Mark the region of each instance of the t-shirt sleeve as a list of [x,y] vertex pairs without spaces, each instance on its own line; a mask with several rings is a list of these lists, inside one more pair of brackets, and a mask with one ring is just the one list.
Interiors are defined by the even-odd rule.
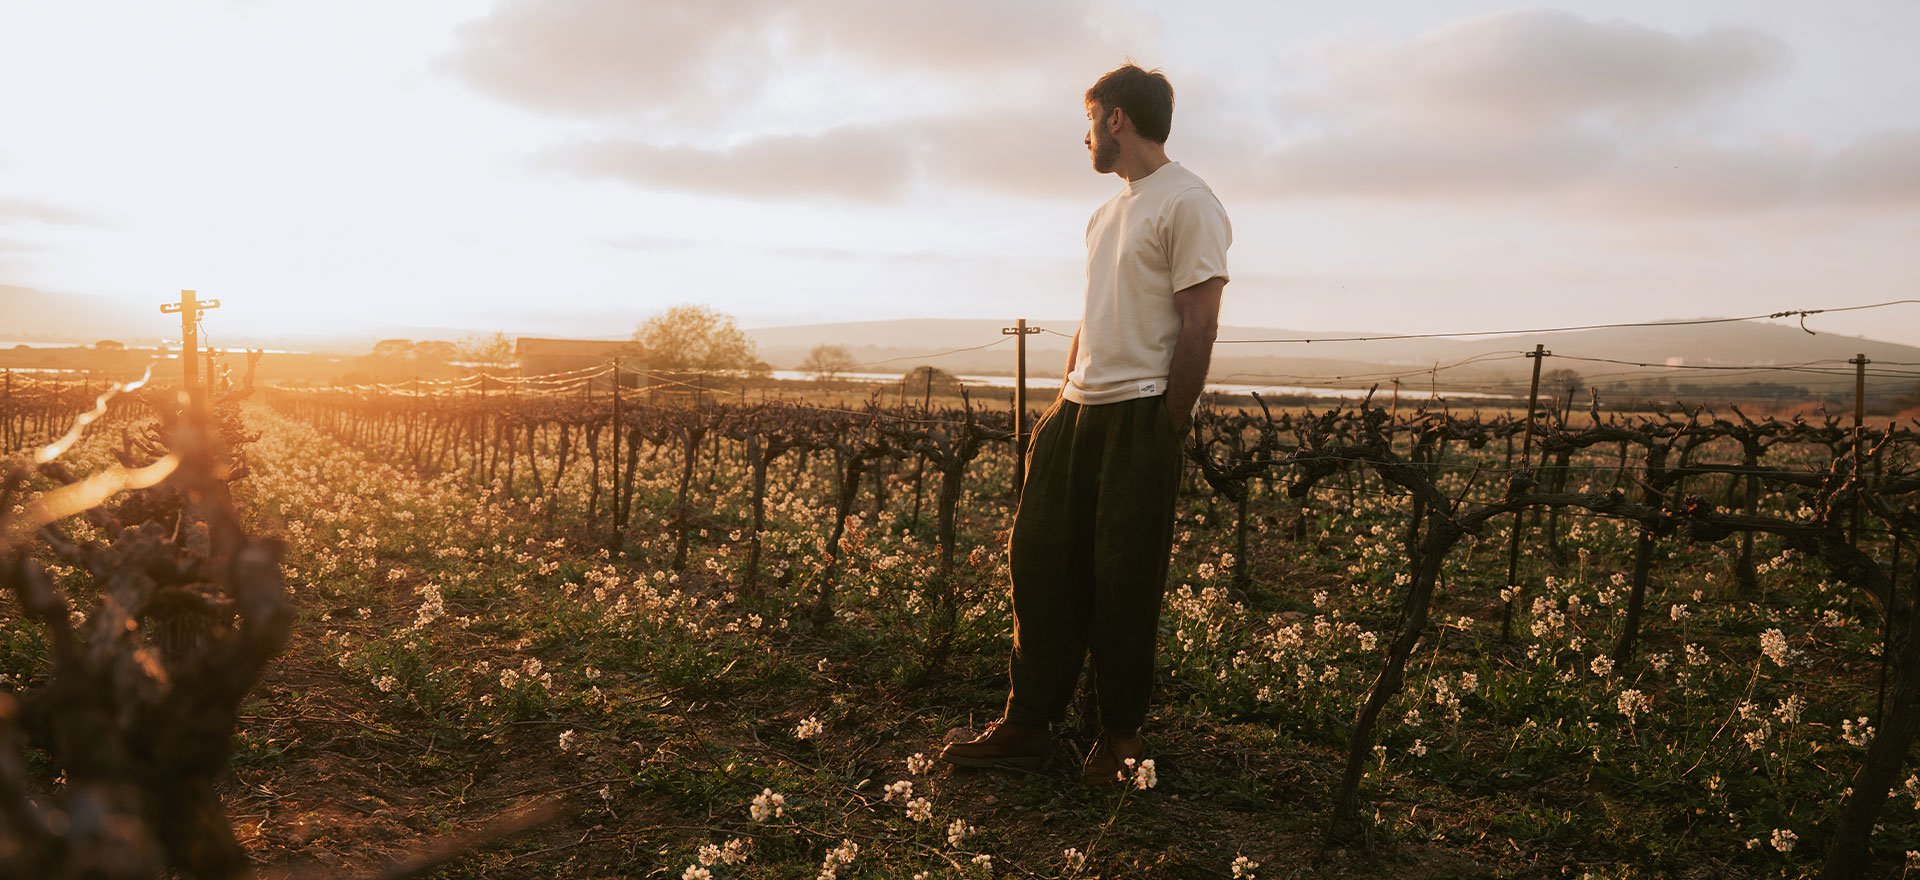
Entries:
[[1209,189],[1194,187],[1177,194],[1169,204],[1167,221],[1163,226],[1164,243],[1173,291],[1179,291],[1216,277],[1228,279],[1227,252],[1231,242],[1231,228],[1225,209]]

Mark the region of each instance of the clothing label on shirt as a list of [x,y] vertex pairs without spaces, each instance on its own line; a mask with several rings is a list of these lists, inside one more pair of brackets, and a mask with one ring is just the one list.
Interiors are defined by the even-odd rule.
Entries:
[[1141,381],[1138,385],[1138,394],[1143,397],[1161,393],[1156,380]]

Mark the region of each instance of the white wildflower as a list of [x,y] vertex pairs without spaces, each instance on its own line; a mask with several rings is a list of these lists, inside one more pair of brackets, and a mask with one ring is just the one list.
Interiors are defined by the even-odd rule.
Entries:
[[1620,712],[1625,715],[1628,723],[1633,724],[1639,714],[1650,711],[1652,699],[1637,689],[1623,689],[1616,698],[1616,704]]
[[784,796],[774,792],[769,788],[754,797],[750,809],[750,816],[754,822],[762,822],[770,818],[783,816],[784,802]]
[[[1145,759],[1139,763],[1134,776],[1134,785],[1137,789],[1144,790],[1154,787],[1157,783],[1157,774],[1154,759]],[[1128,759],[1128,764],[1132,767],[1132,759]]]
[[851,864],[855,859],[859,849],[858,844],[850,839],[843,839],[839,846],[828,852],[824,860],[818,876],[819,880],[836,880],[839,875],[839,869]]
[[1783,667],[1787,665],[1792,655],[1792,650],[1788,645],[1786,637],[1779,628],[1771,628],[1760,634],[1761,653],[1777,665]]

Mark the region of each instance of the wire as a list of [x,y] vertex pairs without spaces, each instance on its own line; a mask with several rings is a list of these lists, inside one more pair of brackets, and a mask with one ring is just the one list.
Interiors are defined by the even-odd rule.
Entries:
[[990,343],[929,354],[903,356],[882,360],[849,365],[846,369],[856,369],[908,360],[922,360],[943,357],[955,354],[986,349],[1002,344],[1010,340],[1011,336],[1003,336]]
[[1526,357],[1526,352],[1510,350],[1480,354],[1448,364],[1424,369],[1398,373],[1365,373],[1349,375],[1319,376],[1296,374],[1233,373],[1221,378],[1282,379],[1328,383],[1350,382],[1389,381],[1416,376],[1433,375],[1443,371],[1478,363],[1511,360]]
[[1664,321],[1626,322],[1539,328],[1461,332],[1446,332],[1340,337],[1216,340],[1216,344],[1346,342],[1535,334],[1600,329],[1709,325],[1798,316],[1802,319],[1801,328],[1812,334],[1805,326],[1804,319],[1815,314],[1873,309],[1904,304],[1920,304],[1917,299],[1902,299],[1864,305],[1815,309],[1797,309],[1737,317]]
[[[1559,354],[1554,352],[1550,357],[1576,361],[1604,363],[1659,369],[1686,370],[1774,372],[1790,372],[1852,377],[1858,374],[1854,368],[1822,368],[1813,365],[1838,360],[1813,361],[1790,365],[1720,365],[1698,364],[1658,364],[1606,358]],[[1878,377],[1920,377],[1920,372],[1910,371],[1885,371],[1863,370],[1864,375]]]

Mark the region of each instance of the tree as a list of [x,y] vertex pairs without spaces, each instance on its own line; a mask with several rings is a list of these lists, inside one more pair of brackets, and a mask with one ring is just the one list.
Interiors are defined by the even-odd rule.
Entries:
[[504,364],[512,362],[515,357],[515,347],[513,339],[503,332],[497,331],[491,334],[475,334],[462,337],[457,344],[457,359],[469,362],[492,364]]
[[417,343],[414,350],[414,356],[417,361],[438,364],[442,364],[458,358],[458,348],[455,343],[442,340],[424,340]]
[[812,372],[817,380],[823,383],[832,383],[840,374],[850,371],[855,364],[852,354],[843,346],[827,344],[821,344],[814,347],[800,366],[803,371]]
[[633,345],[652,370],[679,371],[741,370],[754,373],[760,364],[755,344],[737,325],[733,317],[706,306],[684,304],[674,306],[644,322],[632,336]]
[[372,355],[379,358],[411,358],[414,350],[414,342],[408,339],[395,338],[378,341],[373,347]]
[[124,351],[126,347],[124,343],[114,340],[104,339],[95,342],[92,347],[97,351]]
[[958,395],[963,385],[959,379],[946,371],[930,365],[920,365],[904,374],[902,380],[909,396],[916,394],[927,395]]
[[1584,378],[1578,371],[1564,368],[1545,371],[1541,376],[1540,387],[1543,394],[1553,393],[1563,398],[1569,389],[1577,392],[1587,387]]

